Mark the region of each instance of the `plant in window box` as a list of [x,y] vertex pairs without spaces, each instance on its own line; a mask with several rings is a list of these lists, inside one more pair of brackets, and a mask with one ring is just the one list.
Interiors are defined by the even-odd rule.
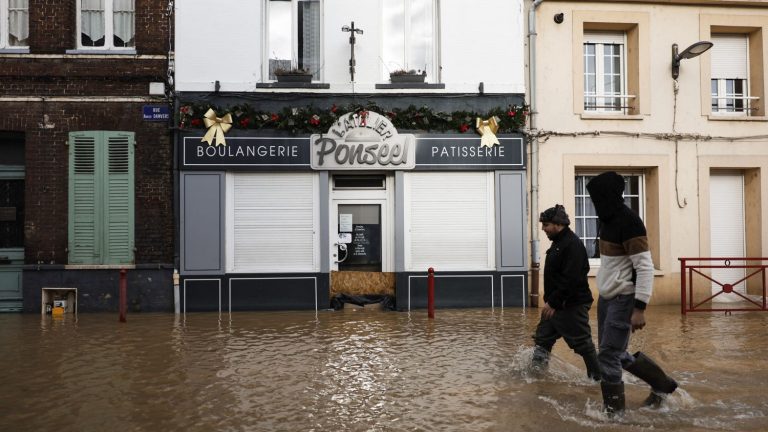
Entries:
[[312,72],[307,69],[299,68],[292,68],[288,69],[282,68],[278,68],[274,70],[274,74],[278,82],[311,83],[313,76]]
[[419,71],[412,69],[408,70],[401,69],[390,72],[390,79],[391,83],[424,83],[426,75],[426,71]]

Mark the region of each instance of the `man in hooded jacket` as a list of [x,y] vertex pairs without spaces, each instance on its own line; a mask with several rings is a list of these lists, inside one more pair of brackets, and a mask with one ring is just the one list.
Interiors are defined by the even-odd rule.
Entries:
[[597,275],[598,293],[598,326],[599,358],[603,380],[601,384],[604,406],[609,414],[619,414],[625,409],[624,385],[622,378],[622,368],[651,385],[651,393],[644,402],[644,406],[658,406],[666,396],[677,388],[677,383],[671,378],[651,359],[641,352],[631,354],[627,352],[631,332],[644,328],[646,323],[644,312],[652,294],[654,269],[645,227],[639,216],[624,204],[623,195],[625,184],[622,176],[614,172],[605,172],[588,181],[587,188],[599,219],[599,234],[600,268]]
[[558,204],[541,213],[539,219],[542,224],[542,229],[553,244],[547,249],[544,270],[544,303],[541,313],[541,318],[533,338],[536,344],[532,361],[534,368],[544,369],[548,363],[550,352],[555,342],[562,337],[573,351],[582,356],[587,370],[587,375],[594,380],[600,381],[600,369],[589,323],[589,312],[593,299],[588,282],[589,263],[585,246],[577,235],[569,228],[570,220],[563,206]]

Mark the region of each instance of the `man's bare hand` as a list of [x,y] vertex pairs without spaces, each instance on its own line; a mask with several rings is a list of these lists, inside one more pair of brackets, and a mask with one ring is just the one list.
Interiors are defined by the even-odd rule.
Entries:
[[644,315],[644,310],[635,308],[631,316],[631,320],[632,332],[645,328],[646,323]]
[[545,320],[552,318],[555,312],[555,309],[554,309],[548,305],[549,304],[545,302],[543,308],[542,306],[541,317],[544,321]]

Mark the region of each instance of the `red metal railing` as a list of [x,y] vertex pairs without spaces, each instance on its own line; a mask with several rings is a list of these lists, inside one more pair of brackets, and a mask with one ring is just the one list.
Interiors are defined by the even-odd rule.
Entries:
[[[678,258],[681,263],[681,313],[705,311],[723,311],[727,313],[735,311],[768,311],[766,299],[766,268],[768,268],[768,258],[733,257],[727,258],[701,257]],[[713,278],[711,269],[744,269],[743,276],[734,281],[719,281]],[[718,297],[729,294],[731,298],[736,297],[737,302],[725,303],[717,303]],[[745,294],[734,289],[737,285],[744,283],[746,287],[751,281],[751,285],[745,289]],[[694,288],[694,281],[701,279],[706,283]],[[755,292],[760,292],[761,301],[754,300],[758,294],[749,294],[750,291]],[[713,284],[720,287],[719,291],[712,290]],[[724,307],[730,303],[734,307]]]

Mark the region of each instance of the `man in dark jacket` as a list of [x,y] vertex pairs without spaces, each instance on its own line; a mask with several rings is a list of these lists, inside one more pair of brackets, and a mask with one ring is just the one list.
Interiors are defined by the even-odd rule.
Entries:
[[589,264],[586,249],[577,235],[569,228],[570,220],[563,206],[558,204],[540,214],[542,229],[552,242],[551,248],[547,250],[544,269],[544,304],[534,338],[536,344],[532,361],[534,368],[544,368],[548,363],[550,352],[555,343],[561,336],[572,350],[583,357],[589,377],[597,381],[601,380],[601,374],[589,323],[589,310],[593,300],[587,279]]
[[644,405],[649,406],[658,406],[666,396],[677,388],[677,383],[665,374],[657,364],[642,352],[638,352],[633,355],[627,352],[631,332],[642,329],[646,325],[644,312],[652,294],[654,269],[645,226],[639,216],[625,204],[623,199],[624,181],[622,176],[614,172],[605,172],[592,179],[586,186],[596,210],[600,225],[599,234],[600,268],[597,275],[598,293],[598,325],[599,359],[603,377],[601,384],[604,406],[609,413],[621,413],[625,407],[624,385],[622,379],[622,369],[626,370],[649,384],[652,390]]

